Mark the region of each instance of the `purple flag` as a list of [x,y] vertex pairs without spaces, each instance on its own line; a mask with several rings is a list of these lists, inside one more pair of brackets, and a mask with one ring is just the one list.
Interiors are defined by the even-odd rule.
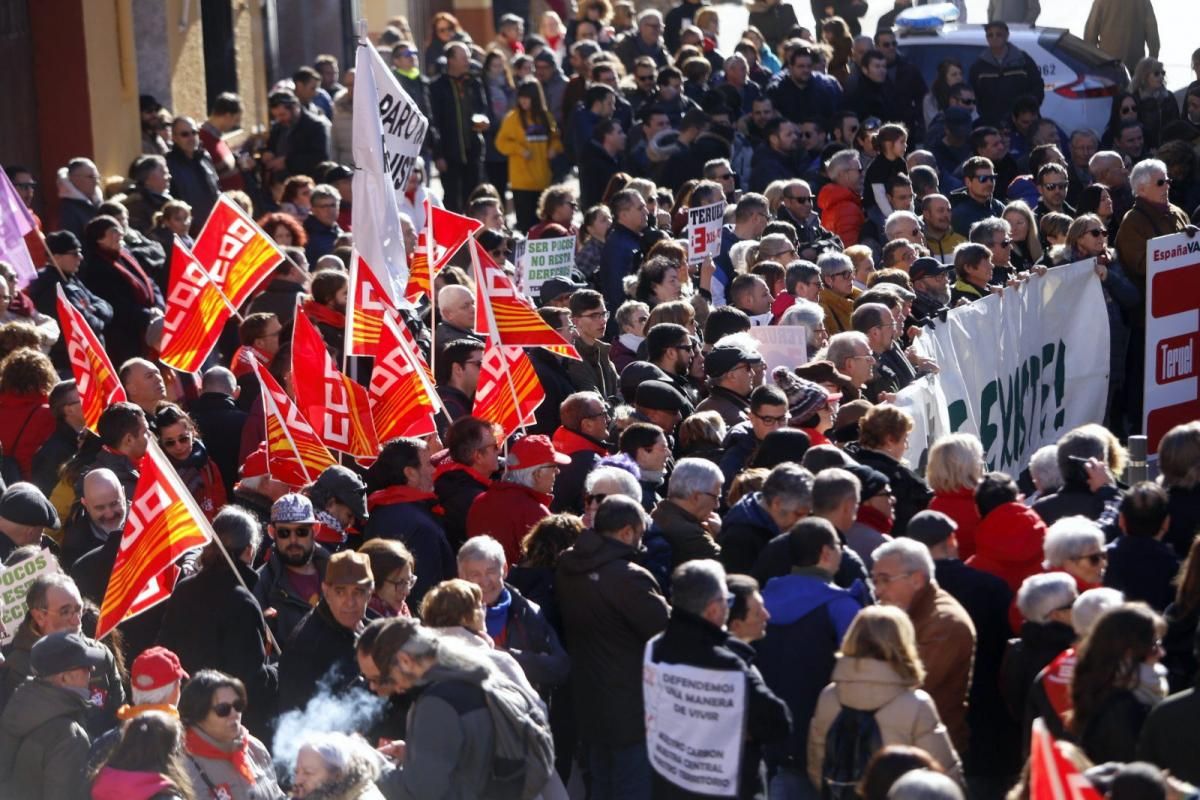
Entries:
[[36,275],[36,268],[24,241],[24,236],[36,228],[34,219],[17,193],[4,170],[0,168],[0,259],[13,265],[18,277],[18,285],[24,288]]

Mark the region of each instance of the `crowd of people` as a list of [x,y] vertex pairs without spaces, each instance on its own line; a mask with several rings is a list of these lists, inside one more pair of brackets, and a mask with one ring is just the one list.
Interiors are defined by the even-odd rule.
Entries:
[[[758,2],[733,53],[720,52],[718,11],[690,0],[666,8],[584,0],[573,18],[561,1],[495,4],[496,39],[481,47],[448,12],[434,14],[425,48],[400,17],[372,42],[431,126],[399,204],[410,255],[429,203],[479,221],[476,243],[509,273],[521,239],[576,238],[573,275],[546,280],[528,300],[581,358],[542,348],[527,351],[546,399],[514,434],[473,413],[487,343],[476,330],[475,274],[463,249],[402,319],[432,369],[441,403],[436,436],[388,439],[369,466],[347,459],[301,487],[271,474],[259,367],[292,394],[291,330],[303,313],[342,365],[353,228],[353,74],[325,55],[270,90],[270,134],[244,137],[241,99],[222,93],[201,122],[141,97],[142,151],[123,176],[106,177],[82,155],[58,170],[56,200],[26,244],[43,268],[26,286],[0,262],[0,557],[7,569],[46,560],[6,638],[0,670],[0,796],[50,800],[338,798],[654,798],[711,796],[653,754],[643,669],[664,664],[727,672],[745,685],[736,778],[724,796],[776,798],[1028,798],[1031,731],[1043,724],[1091,785],[1115,800],[1195,796],[1200,628],[1200,420],[1176,426],[1159,443],[1158,481],[1126,482],[1126,437],[1141,432],[1147,240],[1195,228],[1200,212],[1200,49],[1191,58],[1198,79],[1177,96],[1166,90],[1153,13],[1127,20],[1097,0],[1088,35],[1133,69],[1105,130],[1067,130],[1043,115],[1039,67],[1009,40],[1008,23],[1035,20],[1038,2],[991,2],[985,52],[972,64],[946,59],[929,85],[905,55],[888,13],[873,36],[860,31],[865,2],[814,2],[811,27],[781,0]],[[933,442],[921,471],[905,461],[914,421],[894,397],[924,375],[957,368],[921,357],[912,344],[949,311],[1092,258],[1105,302],[1112,361],[1105,415],[1038,450],[1020,475],[989,470],[978,436],[958,432]],[[200,374],[175,372],[159,360],[175,240],[191,245],[222,195],[251,214],[287,257],[227,326]],[[215,540],[179,560],[171,597],[93,638],[152,438],[209,521]],[[128,399],[108,405],[89,430],[61,329],[59,288],[101,341]],[[807,341],[792,365],[768,370],[750,329],[803,324]],[[716,256],[689,259],[687,210],[726,203]],[[9,165],[9,179],[31,210],[44,208],[32,170]]]

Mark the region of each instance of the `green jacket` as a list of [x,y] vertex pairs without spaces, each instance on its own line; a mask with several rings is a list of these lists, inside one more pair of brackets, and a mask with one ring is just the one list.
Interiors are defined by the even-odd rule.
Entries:
[[85,697],[38,679],[25,682],[17,688],[0,718],[0,796],[30,800],[74,800],[88,796],[85,772],[90,743],[84,724],[89,705]]

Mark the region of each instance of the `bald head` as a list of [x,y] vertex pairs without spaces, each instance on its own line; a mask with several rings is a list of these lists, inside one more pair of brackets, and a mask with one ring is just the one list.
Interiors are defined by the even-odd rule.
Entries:
[[139,406],[149,414],[153,413],[155,406],[166,397],[165,383],[157,367],[146,359],[132,358],[123,363],[119,370],[119,377],[129,401]]
[[99,529],[110,534],[120,532],[123,527],[127,512],[126,498],[123,488],[114,472],[106,468],[97,468],[87,473],[83,481],[83,495],[81,502],[93,524]]
[[467,287],[455,284],[450,284],[442,288],[438,293],[438,308],[444,320],[452,325],[465,330],[473,330],[475,322],[475,312],[474,293]]
[[237,381],[231,370],[221,366],[214,366],[204,372],[202,382],[202,391],[206,393],[218,393],[236,397],[237,391]]

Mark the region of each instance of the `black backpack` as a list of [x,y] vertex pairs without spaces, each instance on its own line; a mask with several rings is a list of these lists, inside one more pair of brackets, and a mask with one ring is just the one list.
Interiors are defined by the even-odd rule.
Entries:
[[875,711],[842,707],[827,733],[822,770],[822,784],[820,788],[822,800],[855,800],[857,796],[856,786],[865,773],[869,760],[882,746],[881,734],[875,718]]

